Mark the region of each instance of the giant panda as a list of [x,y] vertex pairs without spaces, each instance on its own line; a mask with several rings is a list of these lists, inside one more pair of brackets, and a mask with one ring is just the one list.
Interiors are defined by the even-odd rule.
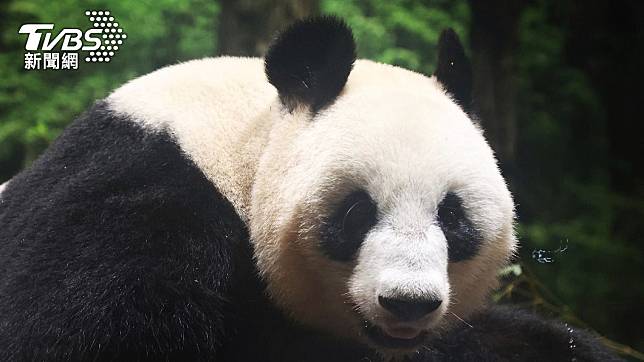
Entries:
[[497,284],[497,270],[508,262],[516,250],[513,201],[482,131],[472,119],[470,66],[456,34],[449,29],[440,36],[437,69],[432,77],[357,58],[351,30],[338,18],[322,17],[299,21],[282,32],[271,45],[264,59],[225,57],[197,60],[170,66],[131,81],[98,102],[72,123],[38,160],[8,183],[0,195],[0,361],[265,361],[608,360],[612,358],[591,335],[516,310],[485,307],[490,292]]

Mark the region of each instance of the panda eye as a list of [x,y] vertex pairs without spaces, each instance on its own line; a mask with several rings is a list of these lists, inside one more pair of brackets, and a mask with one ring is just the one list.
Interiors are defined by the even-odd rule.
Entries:
[[362,240],[370,229],[375,224],[376,208],[371,199],[367,197],[353,203],[347,210],[343,220],[342,229],[342,235],[345,240]]
[[464,215],[461,204],[460,198],[456,195],[452,193],[448,193],[439,205],[438,212],[439,221],[442,228],[452,230],[459,228],[461,222],[464,217]]
[[325,224],[323,228],[321,241],[322,247],[331,258],[341,261],[350,261],[362,244],[366,235],[369,231],[377,222],[377,207],[369,195],[363,191],[358,191],[347,196],[332,216]]
[[438,221],[448,244],[448,254],[450,262],[456,262],[469,259],[476,255],[481,243],[481,236],[479,232],[467,217],[463,208],[461,198],[454,193],[450,192],[444,198],[439,205],[438,210]]

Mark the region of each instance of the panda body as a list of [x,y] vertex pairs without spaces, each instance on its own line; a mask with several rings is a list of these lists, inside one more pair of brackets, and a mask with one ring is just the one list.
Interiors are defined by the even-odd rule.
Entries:
[[131,81],[97,103],[68,127],[37,161],[7,184],[0,199],[0,361],[129,360],[303,361],[404,359],[416,361],[529,359],[537,356],[559,360],[611,358],[592,338],[579,331],[573,336],[562,326],[508,310],[483,308],[488,293],[496,284],[496,270],[514,253],[513,202],[480,129],[469,119],[466,59],[453,33],[443,34],[437,74],[431,78],[403,69],[354,58],[353,39],[345,25],[332,17],[296,23],[277,39],[265,59],[226,57],[198,60],[167,67]]

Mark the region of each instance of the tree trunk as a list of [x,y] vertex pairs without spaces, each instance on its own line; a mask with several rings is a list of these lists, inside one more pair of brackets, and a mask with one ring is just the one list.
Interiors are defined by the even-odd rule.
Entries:
[[295,20],[317,14],[319,10],[319,0],[221,0],[221,6],[220,23],[218,35],[218,52],[222,55],[249,56],[263,56],[267,48],[275,33]]
[[471,29],[471,40],[473,75],[473,94],[475,111],[478,111],[486,135],[500,162],[510,173],[515,160],[517,126],[516,115],[516,73],[514,56],[518,42],[518,21],[524,2],[513,0],[494,0],[488,1],[470,0],[470,4],[472,16]]

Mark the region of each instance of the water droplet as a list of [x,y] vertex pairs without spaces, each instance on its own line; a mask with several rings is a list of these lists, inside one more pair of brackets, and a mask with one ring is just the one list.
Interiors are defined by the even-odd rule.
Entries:
[[550,263],[554,262],[555,255],[562,253],[568,249],[568,240],[566,240],[564,245],[562,241],[557,249],[553,250],[535,249],[532,253],[532,258],[541,264]]

